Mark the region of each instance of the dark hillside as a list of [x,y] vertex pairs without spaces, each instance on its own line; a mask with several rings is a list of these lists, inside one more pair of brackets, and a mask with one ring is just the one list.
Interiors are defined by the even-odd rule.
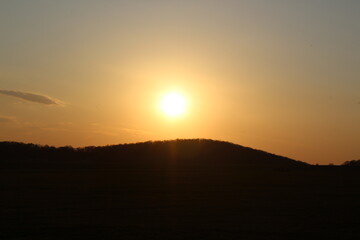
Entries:
[[59,148],[12,142],[0,142],[0,151],[3,157],[3,164],[9,164],[16,163],[17,166],[32,164],[34,166],[40,164],[54,165],[71,164],[80,165],[84,164],[84,167],[89,167],[89,164],[94,164],[98,167],[110,164],[114,166],[123,167],[147,167],[151,166],[162,167],[208,167],[245,166],[268,167],[283,167],[306,166],[307,164],[302,162],[246,147],[226,142],[199,139],[187,140],[160,141],[106,146],[100,147],[88,147],[75,149],[71,147],[61,147]]
[[0,234],[0,239],[9,240],[117,239],[142,240],[169,239],[173,240],[190,239],[208,240],[206,239],[297,240],[309,239],[344,240],[360,239],[360,168],[347,166],[314,166],[279,156],[229,143],[209,140],[175,140],[97,147],[89,147],[76,149],[69,147],[58,148],[28,144],[5,142],[0,143]]

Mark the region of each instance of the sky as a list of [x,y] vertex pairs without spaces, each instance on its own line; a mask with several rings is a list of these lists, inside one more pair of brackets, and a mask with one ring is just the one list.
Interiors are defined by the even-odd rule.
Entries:
[[[227,141],[315,164],[337,164],[360,158],[360,1],[315,0],[311,1],[274,0],[222,1],[202,0],[143,0],[115,1],[69,0],[59,1],[37,0],[0,1],[0,141],[16,141],[59,146],[70,145],[75,146],[102,145],[182,138],[208,138]],[[177,92],[187,101],[184,114],[171,118],[159,110],[161,97],[170,92]]]

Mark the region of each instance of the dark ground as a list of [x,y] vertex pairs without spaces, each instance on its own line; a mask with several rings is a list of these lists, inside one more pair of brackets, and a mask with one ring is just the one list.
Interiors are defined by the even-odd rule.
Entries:
[[269,170],[265,168],[252,168],[230,167],[223,169],[185,168],[145,168],[131,169],[111,167],[86,169],[68,167],[60,169],[20,168],[4,168],[0,169],[1,213],[0,239],[130,239],[291,239],[360,239],[360,169],[341,167],[305,167]]

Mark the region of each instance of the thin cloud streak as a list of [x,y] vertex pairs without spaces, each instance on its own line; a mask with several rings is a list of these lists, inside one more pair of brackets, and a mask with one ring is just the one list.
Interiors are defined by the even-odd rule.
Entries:
[[28,101],[33,102],[39,103],[47,105],[61,105],[61,101],[58,100],[47,96],[45,95],[43,95],[32,93],[20,91],[6,90],[0,90],[0,94],[1,94],[18,98]]
[[0,116],[0,123],[12,123],[16,122],[15,118],[11,117],[4,116]]

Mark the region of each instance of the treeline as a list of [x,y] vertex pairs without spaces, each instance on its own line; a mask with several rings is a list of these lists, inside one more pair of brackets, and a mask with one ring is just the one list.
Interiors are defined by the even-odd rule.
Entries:
[[344,166],[359,167],[360,167],[360,159],[358,160],[353,160],[347,161],[342,164]]
[[29,144],[14,142],[0,142],[0,150],[2,157],[2,162],[24,164],[42,164],[46,163],[50,164],[93,164],[97,165],[112,164],[123,166],[195,166],[195,165],[202,166],[268,166],[281,167],[304,166],[309,164],[262,151],[226,142],[203,139],[178,139],[169,141],[151,141],[139,143],[102,146],[92,146],[80,148],[74,148],[70,146],[58,147]]

